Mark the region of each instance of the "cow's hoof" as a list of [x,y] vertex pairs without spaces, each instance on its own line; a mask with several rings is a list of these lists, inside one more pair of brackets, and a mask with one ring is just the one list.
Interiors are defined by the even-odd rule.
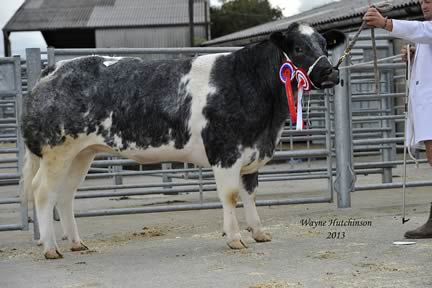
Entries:
[[42,246],[43,244],[42,240],[38,240],[36,243],[37,246]]
[[272,239],[272,237],[270,233],[261,231],[253,235],[254,240],[257,242],[270,242]]
[[80,242],[74,243],[72,244],[71,251],[75,252],[80,251],[85,251],[90,249],[81,241]]
[[227,243],[228,246],[232,249],[243,249],[248,248],[246,244],[240,239],[241,240],[235,240],[228,242]]
[[59,259],[63,258],[63,255],[56,249],[51,249],[46,252],[45,253],[44,255],[46,259]]
[[67,235],[63,235],[61,239],[64,240],[68,240],[68,236]]

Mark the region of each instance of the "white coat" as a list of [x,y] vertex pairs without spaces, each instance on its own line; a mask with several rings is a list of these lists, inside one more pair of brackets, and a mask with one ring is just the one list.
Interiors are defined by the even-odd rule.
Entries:
[[411,76],[409,90],[409,95],[410,109],[406,129],[408,146],[414,146],[422,143],[426,140],[432,140],[432,21],[419,22],[419,21],[393,20],[393,30],[389,35],[407,40],[416,44],[416,50],[411,70]]

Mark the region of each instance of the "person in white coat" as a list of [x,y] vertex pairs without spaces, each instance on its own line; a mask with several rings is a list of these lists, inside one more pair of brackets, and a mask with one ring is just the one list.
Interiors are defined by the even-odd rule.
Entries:
[[[410,116],[408,120],[407,127],[411,127],[414,129],[406,129],[408,138],[408,145],[417,145],[423,143],[426,149],[426,154],[430,167],[432,165],[432,74],[430,66],[432,65],[432,0],[421,0],[420,2],[425,21],[413,21],[389,19],[388,17],[383,17],[379,11],[373,7],[369,8],[363,19],[370,26],[384,29],[390,32],[390,35],[407,40],[416,44],[414,55],[412,59],[411,77],[409,85],[410,111]],[[426,223],[417,229],[406,232],[404,236],[407,238],[432,238],[432,204],[431,211],[428,219]],[[407,57],[407,50],[403,48],[402,53],[405,60]]]

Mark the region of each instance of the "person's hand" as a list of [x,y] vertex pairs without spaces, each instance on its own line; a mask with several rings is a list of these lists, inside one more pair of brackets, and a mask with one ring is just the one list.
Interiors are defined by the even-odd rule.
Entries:
[[367,25],[380,28],[384,28],[384,27],[386,23],[386,18],[381,15],[381,14],[376,8],[370,7],[367,11],[363,18],[364,21],[366,21]]
[[[403,62],[407,62],[407,55],[408,55],[406,46],[401,49],[402,59]],[[414,58],[415,51],[416,51],[415,47],[410,46],[410,61],[412,62]]]

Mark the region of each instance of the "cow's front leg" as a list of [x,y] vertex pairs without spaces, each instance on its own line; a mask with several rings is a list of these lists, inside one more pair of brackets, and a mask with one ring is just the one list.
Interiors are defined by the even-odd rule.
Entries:
[[272,238],[270,233],[264,232],[261,223],[260,218],[257,211],[255,203],[255,195],[256,189],[258,185],[258,172],[252,174],[242,175],[240,182],[240,196],[244,205],[245,213],[246,220],[252,233],[252,236],[256,242],[266,242],[271,241]]
[[213,167],[214,174],[216,182],[218,194],[223,206],[223,231],[227,238],[227,245],[233,249],[240,249],[247,248],[246,244],[242,241],[236,215],[235,210],[238,199],[240,185],[239,181],[240,167],[237,162],[233,167],[229,168]]

